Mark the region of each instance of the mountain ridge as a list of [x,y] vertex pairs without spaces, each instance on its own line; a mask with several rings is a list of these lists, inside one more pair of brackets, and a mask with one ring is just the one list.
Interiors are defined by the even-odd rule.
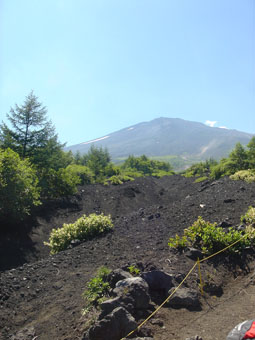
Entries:
[[185,159],[200,160],[211,158],[219,159],[228,155],[238,141],[245,146],[253,136],[252,134],[236,130],[216,127],[210,127],[202,123],[184,120],[179,118],[174,118],[160,117],[150,121],[138,123],[89,141],[70,146],[65,148],[66,152],[70,150],[74,153],[78,151],[82,154],[87,153],[92,144],[99,147],[106,147],[114,161],[127,158],[130,154],[137,156],[145,154],[149,157],[177,156]]

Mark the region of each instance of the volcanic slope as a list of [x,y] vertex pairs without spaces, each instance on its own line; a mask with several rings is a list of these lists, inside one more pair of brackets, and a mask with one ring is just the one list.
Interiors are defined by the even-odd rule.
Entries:
[[[192,224],[200,216],[211,222],[226,222],[234,226],[240,224],[240,216],[246,212],[249,206],[255,204],[255,184],[249,184],[239,181],[232,181],[227,178],[212,182],[194,183],[194,178],[185,178],[178,175],[157,179],[149,177],[143,178],[118,186],[91,185],[79,188],[79,193],[68,201],[54,202],[41,208],[38,214],[37,223],[28,236],[31,240],[32,248],[27,250],[23,257],[28,262],[22,266],[1,272],[0,277],[0,339],[23,339],[19,331],[23,330],[26,339],[60,339],[79,339],[85,327],[86,317],[81,317],[81,311],[84,305],[81,295],[89,279],[93,277],[100,266],[105,265],[113,270],[132,263],[142,263],[146,270],[153,266],[171,273],[186,273],[192,266],[194,262],[183,254],[179,255],[169,250],[168,239]],[[223,280],[223,295],[217,298],[211,297],[204,301],[202,310],[193,312],[183,309],[179,310],[163,308],[157,316],[164,322],[164,328],[149,323],[156,340],[184,339],[189,335],[201,334],[204,340],[224,339],[229,330],[238,322],[254,317],[254,294],[253,261],[245,269],[252,271],[244,276],[242,268],[236,267],[233,273],[228,271],[229,264],[205,264],[203,270],[209,273],[214,272],[216,276]],[[112,214],[115,228],[113,232],[53,256],[49,256],[49,250],[42,242],[48,239],[51,228],[61,227],[63,223],[74,221],[83,214],[91,212]],[[191,285],[197,285],[197,272],[190,277]],[[30,335],[23,329],[32,330]]]

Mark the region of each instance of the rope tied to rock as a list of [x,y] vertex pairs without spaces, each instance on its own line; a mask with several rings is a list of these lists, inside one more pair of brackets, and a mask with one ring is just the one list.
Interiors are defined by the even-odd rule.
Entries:
[[248,234],[244,234],[241,238],[234,242],[230,245],[218,251],[217,252],[206,257],[201,260],[197,258],[197,261],[193,266],[185,277],[182,281],[173,291],[158,307],[155,311],[154,311],[142,322],[138,325],[136,329],[133,330],[124,337],[119,340],[124,340],[137,331],[155,315],[171,298],[182,285],[187,279],[196,267],[198,265],[198,269],[200,278],[200,286],[202,296],[203,294],[203,286],[201,273],[200,264],[201,263],[208,260],[213,257],[223,252],[232,247],[239,242],[244,238],[248,236]]
[[173,291],[161,304],[157,309],[150,314],[148,318],[147,318],[141,323],[137,326],[137,328],[132,331],[123,338],[119,339],[122,340],[124,340],[137,331],[148,321],[166,304],[175,293],[182,285],[190,275],[197,265],[197,263],[195,263],[188,273],[182,281]]

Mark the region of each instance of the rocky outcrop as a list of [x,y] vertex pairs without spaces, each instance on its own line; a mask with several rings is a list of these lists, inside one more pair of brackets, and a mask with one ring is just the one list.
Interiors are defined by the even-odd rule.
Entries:
[[114,309],[111,313],[101,320],[97,321],[87,332],[81,340],[103,340],[101,339],[110,340],[119,340],[125,336],[131,331],[137,327],[137,323],[133,317],[130,313],[128,313],[126,309],[122,307],[119,307]]
[[150,301],[149,291],[149,287],[145,280],[144,280],[140,277],[133,277],[117,282],[116,287],[113,291],[113,294],[121,298],[122,299],[128,298],[130,302],[134,307],[134,309],[144,309],[148,308]]
[[117,282],[128,278],[132,278],[133,276],[128,272],[121,269],[116,269],[112,271],[111,272],[108,276],[107,280],[112,288],[114,288]]
[[[149,309],[151,300],[150,297],[150,292],[155,291],[164,292],[165,295],[170,295],[174,289],[179,278],[159,270],[153,270],[148,272],[144,272],[140,277],[130,277],[129,273],[119,269],[112,272],[108,278],[112,287],[116,281],[115,287],[111,292],[112,298],[102,302],[100,306],[101,312],[96,322],[86,333],[83,340],[98,340],[105,339],[118,340],[125,336],[131,331],[137,329],[137,324],[135,320],[139,320],[142,313]],[[179,288],[175,293],[168,303],[169,307],[180,308],[197,309],[200,305],[199,300],[199,296],[196,290],[185,288]],[[153,340],[151,330],[147,328],[147,332],[138,331],[136,340]],[[162,326],[164,324],[158,320],[157,322]],[[157,324],[155,319],[154,324]]]
[[[184,287],[186,288],[179,288],[168,302],[168,305],[174,307],[178,308],[196,309],[200,306],[199,295],[197,291],[193,289],[191,289]],[[169,295],[173,292],[174,288],[173,288],[169,291]]]
[[146,272],[141,275],[141,276],[147,283],[150,289],[156,291],[163,291],[166,296],[168,292],[174,285],[174,276],[172,275],[159,270],[154,270],[152,271]]

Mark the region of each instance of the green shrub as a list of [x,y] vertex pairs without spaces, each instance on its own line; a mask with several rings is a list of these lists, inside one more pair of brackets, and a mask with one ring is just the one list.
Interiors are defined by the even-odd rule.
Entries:
[[80,184],[82,185],[89,184],[93,183],[93,172],[86,166],[76,164],[72,164],[68,166],[67,166],[66,170],[72,174],[72,176],[78,176],[80,179]]
[[254,182],[255,182],[255,169],[251,170],[242,170],[238,171],[234,174],[229,177],[233,180],[243,180],[249,183]]
[[204,176],[202,177],[198,177],[195,181],[195,183],[199,183],[204,181],[208,179],[208,177]]
[[120,176],[115,176],[115,175],[113,176],[108,179],[111,184],[114,185],[118,185],[123,184],[123,181],[122,181]]
[[217,163],[214,159],[210,159],[203,162],[196,163],[192,165],[185,171],[183,176],[186,177],[204,177],[208,175],[213,167],[217,165]]
[[138,177],[142,177],[145,175],[141,172],[136,170],[137,169],[127,168],[123,168],[122,170],[122,174],[129,177],[133,178]]
[[[174,248],[180,249],[184,248],[188,246],[192,246],[201,250],[205,254],[212,254],[230,245],[241,238],[241,241],[236,244],[232,247],[227,250],[228,253],[234,253],[239,252],[246,247],[254,244],[254,240],[255,232],[249,228],[244,232],[233,229],[235,228],[230,228],[227,232],[222,228],[216,226],[216,223],[213,224],[209,222],[204,221],[200,216],[196,222],[190,227],[184,230],[184,234],[183,237],[178,236],[177,234],[175,238],[170,238],[168,245]],[[245,235],[244,239],[242,237]]]
[[93,278],[88,282],[86,290],[84,291],[82,295],[85,300],[87,304],[87,307],[83,309],[83,313],[85,313],[90,310],[93,306],[97,307],[105,298],[109,293],[110,289],[110,285],[107,279],[108,276],[111,271],[107,268],[105,267],[101,267],[98,271],[96,276]]
[[120,175],[113,176],[104,181],[104,185],[112,184],[113,185],[120,185],[124,183],[125,182],[132,181],[135,179],[129,176],[120,174]]
[[173,171],[157,170],[153,172],[152,175],[153,177],[160,178],[166,176],[170,176],[174,174],[174,172]]
[[63,224],[63,228],[53,229],[50,235],[49,242],[44,243],[51,247],[51,253],[54,254],[62,250],[65,250],[70,244],[72,240],[76,240],[84,241],[110,230],[113,228],[112,220],[110,214],[109,216],[91,214],[88,216],[84,215],[75,222],[70,224]]
[[241,216],[241,222],[243,222],[247,224],[248,225],[254,226],[255,224],[255,208],[251,206],[250,206],[248,210],[245,215]]
[[130,171],[130,169],[142,174],[143,176],[146,175],[153,175],[151,174],[156,173],[160,174],[160,171],[162,171],[169,174],[169,173],[172,174],[172,168],[170,164],[171,163],[154,160],[150,160],[147,156],[143,155],[139,157],[135,157],[131,155],[125,161],[122,166],[122,169]]
[[138,276],[140,274],[140,270],[136,267],[133,265],[132,265],[128,267],[128,269],[131,275],[132,274],[134,276]]
[[53,169],[43,170],[40,175],[40,185],[42,189],[42,196],[48,198],[54,198],[63,197],[77,193],[77,187],[79,183],[80,185],[81,180],[79,176],[73,172],[71,168],[67,167],[68,168],[62,168],[57,171]]
[[17,222],[23,219],[27,215],[29,215],[31,208],[40,204],[39,198],[40,194],[38,186],[38,181],[35,170],[27,159],[21,160],[19,155],[9,148],[4,151],[0,149],[0,218],[13,222]]

